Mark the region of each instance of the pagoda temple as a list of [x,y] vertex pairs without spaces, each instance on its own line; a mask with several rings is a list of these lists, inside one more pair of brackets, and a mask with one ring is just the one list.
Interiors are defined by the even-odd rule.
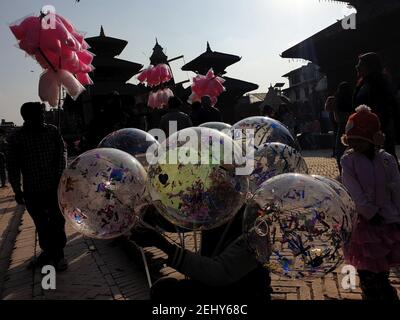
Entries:
[[224,86],[227,90],[219,96],[217,106],[221,112],[224,122],[228,122],[232,123],[236,122],[234,109],[232,108],[237,104],[238,100],[246,93],[258,89],[258,85],[253,83],[248,82],[241,80],[223,76],[226,72],[225,69],[230,66],[240,61],[241,57],[235,55],[218,52],[212,50],[208,41],[206,51],[199,56],[182,67],[182,71],[190,71],[204,75],[212,68],[215,74],[225,79]]
[[383,1],[369,0],[357,0],[341,1],[337,0],[333,2],[344,3],[348,3],[357,9],[356,22],[356,29],[344,29],[341,20],[294,46],[282,53],[282,58],[302,59],[314,62],[321,68],[321,72],[327,75],[328,83],[328,87],[332,92],[341,81],[346,81],[355,82],[356,75],[355,66],[357,62],[358,55],[372,51],[377,52],[381,57],[386,69],[398,86],[400,85],[400,59],[398,58],[400,50],[400,34],[395,31],[400,29],[400,1],[396,0],[387,0]]
[[114,91],[116,91],[122,96],[134,98],[138,91],[137,86],[126,82],[128,81],[143,68],[143,65],[136,63],[116,58],[116,56],[120,55],[128,43],[127,41],[106,36],[102,26],[99,36],[85,39],[90,46],[90,50],[95,56],[93,62],[95,69],[92,74],[94,85],[89,87],[91,97],[106,95]]

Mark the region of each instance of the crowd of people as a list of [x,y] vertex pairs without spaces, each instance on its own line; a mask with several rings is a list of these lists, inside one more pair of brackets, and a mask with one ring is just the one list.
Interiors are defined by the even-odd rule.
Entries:
[[[363,298],[373,300],[398,300],[396,291],[389,282],[390,267],[400,266],[400,180],[399,165],[395,151],[396,140],[394,120],[397,110],[396,100],[390,82],[383,72],[382,65],[377,54],[369,53],[361,56],[357,68],[359,79],[354,93],[349,83],[345,82],[340,84],[335,95],[327,99],[326,110],[332,113],[337,124],[336,142],[336,156],[343,184],[347,187],[355,203],[358,215],[351,240],[344,249],[346,261],[356,267],[360,278]],[[53,264],[58,271],[65,271],[69,265],[64,256],[64,248],[66,244],[65,221],[59,209],[57,199],[57,184],[66,165],[66,151],[65,144],[57,128],[44,122],[44,105],[40,103],[26,103],[21,108],[21,115],[25,123],[9,137],[6,158],[0,153],[0,168],[7,162],[8,176],[17,203],[25,205],[35,224],[42,252],[38,258],[30,263],[30,267]],[[149,229],[132,232],[132,240],[143,246],[156,246],[168,255],[168,264],[187,276],[186,280],[162,279],[152,287],[152,299],[176,299],[176,301],[211,296],[217,299],[247,297],[269,299],[272,293],[269,273],[247,249],[242,236],[242,215],[243,207],[233,220],[216,229],[203,232],[201,253],[197,255],[172,244],[155,231]],[[174,97],[169,100],[168,108],[159,120],[159,127],[169,134],[169,121],[176,121],[178,130],[208,122],[222,122],[221,113],[212,105],[209,97],[203,97],[201,102],[193,102],[191,114],[183,113],[182,102]],[[120,104],[119,96],[112,94],[106,104],[110,107],[102,111],[97,120],[104,121],[93,125],[87,138],[87,148],[96,147],[101,139],[122,125],[112,106]],[[267,106],[263,114],[280,119],[292,133],[296,132],[294,115],[287,106],[280,108],[278,116]],[[6,185],[2,168],[0,172],[2,185]],[[313,127],[306,130],[318,130],[318,123],[313,123]],[[166,230],[170,229],[165,221],[160,223]],[[147,214],[154,215],[155,209],[149,208]]]

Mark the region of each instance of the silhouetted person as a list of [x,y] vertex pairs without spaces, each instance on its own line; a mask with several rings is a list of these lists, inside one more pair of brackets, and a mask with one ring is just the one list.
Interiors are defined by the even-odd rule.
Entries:
[[269,105],[265,105],[260,108],[260,116],[263,116],[271,118],[276,119],[276,114],[273,108]]
[[[338,130],[338,126],[336,122],[334,114],[335,114],[336,110],[336,100],[335,96],[328,96],[325,103],[325,112],[329,114],[329,121],[332,127],[333,131],[332,157],[336,157],[336,139]],[[321,114],[321,119],[325,118],[323,111]]]
[[182,103],[180,99],[176,97],[171,97],[168,102],[168,111],[165,115],[161,117],[160,127],[165,133],[167,137],[175,132],[169,132],[169,126],[171,121],[175,121],[177,126],[177,131],[193,126],[192,122],[190,118],[187,114],[180,111],[180,106],[181,108]]
[[360,56],[356,67],[358,74],[358,81],[353,98],[353,110],[360,105],[366,105],[370,107],[373,113],[377,114],[381,122],[383,131],[385,135],[385,143],[384,147],[386,151],[394,156],[397,161],[397,156],[395,150],[396,138],[394,118],[397,113],[398,106],[393,87],[392,86],[388,78],[384,73],[381,61],[379,57],[376,53],[371,52]]
[[5,154],[2,152],[0,152],[0,172],[1,186],[2,188],[6,186],[6,163]]
[[203,123],[210,122],[222,122],[222,119],[220,111],[216,108],[212,106],[212,102],[209,96],[203,96],[201,99],[202,106],[202,110],[201,115],[202,113],[202,119]]
[[335,95],[335,109],[334,111],[335,121],[337,124],[337,133],[335,141],[335,146],[337,163],[341,174],[341,167],[340,160],[344,153],[346,149],[341,140],[341,138],[345,132],[345,129],[348,117],[352,114],[353,110],[352,103],[352,88],[348,82],[343,82],[339,84],[337,91]]
[[[58,205],[57,190],[62,173],[66,166],[66,150],[64,142],[57,128],[44,122],[44,104],[30,102],[24,104],[21,108],[21,115],[24,120],[22,128],[16,130],[8,139],[7,162],[9,181],[15,194],[17,204],[25,204],[28,212],[34,221],[39,237],[39,242],[42,252],[38,258],[30,263],[30,267],[53,264],[58,271],[66,270],[68,265],[64,257],[64,248],[66,244],[65,221]],[[21,173],[23,188],[21,190]]]
[[200,102],[196,101],[197,102],[192,103],[191,108],[192,106],[191,120],[194,126],[198,126],[204,123],[203,118],[203,108]]

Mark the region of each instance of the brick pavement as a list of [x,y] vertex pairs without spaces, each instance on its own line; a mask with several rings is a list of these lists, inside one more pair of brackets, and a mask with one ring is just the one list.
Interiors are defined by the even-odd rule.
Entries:
[[[0,233],[1,237],[0,248],[6,247],[2,244],[6,236],[4,231],[14,226],[15,232],[9,231],[10,235],[8,240],[12,242],[11,250],[0,250],[0,260],[3,266],[0,270],[0,298],[7,300],[31,300],[51,299],[74,300],[85,299],[94,300],[99,299],[106,300],[113,299],[118,300],[133,299],[137,300],[148,299],[149,291],[141,261],[134,261],[128,257],[122,249],[118,247],[116,241],[104,241],[89,239],[75,232],[70,225],[66,225],[68,241],[65,252],[67,258],[69,262],[69,268],[67,272],[57,274],[56,281],[56,290],[43,290],[41,285],[42,277],[40,270],[31,271],[26,268],[33,256],[40,254],[40,249],[35,246],[35,230],[32,219],[20,206],[15,207],[11,190],[7,188],[0,191]],[[10,216],[14,215],[14,219]]]
[[[105,241],[89,239],[75,232],[71,227],[67,226],[68,243],[66,249],[66,256],[70,263],[69,271],[57,275],[57,290],[41,290],[41,275],[39,271],[33,272],[26,269],[27,263],[41,249],[35,248],[35,229],[31,219],[22,206],[16,206],[10,188],[0,189],[0,299],[90,299],[113,299],[117,300],[134,299],[148,299],[149,291],[142,261],[126,241]],[[295,281],[283,279],[273,276],[272,284],[274,289],[273,300],[318,300],[347,299],[354,300],[362,298],[359,289],[351,291],[341,289],[341,266],[336,271],[323,278],[312,281]],[[311,174],[319,174],[334,178],[338,176],[335,161],[328,150],[303,152]],[[163,266],[165,255],[160,251],[154,248],[146,248],[145,253],[148,258],[153,279],[166,275],[178,277],[184,277],[174,269]],[[400,293],[400,271],[396,275],[393,271],[391,275],[392,282]],[[185,241],[187,248],[193,249],[194,245],[193,236],[189,233]]]

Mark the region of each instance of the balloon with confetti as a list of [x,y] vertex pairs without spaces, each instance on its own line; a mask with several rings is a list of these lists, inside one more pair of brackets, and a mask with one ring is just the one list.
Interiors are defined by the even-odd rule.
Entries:
[[317,175],[311,175],[316,179],[324,183],[330,187],[338,196],[341,201],[342,205],[341,209],[343,213],[346,217],[345,221],[351,226],[356,222],[357,214],[355,204],[349,192],[343,184],[336,180],[325,176]]
[[348,215],[342,211],[342,205],[338,194],[324,183],[310,176],[302,174],[289,173],[276,176],[263,183],[257,191],[246,209],[244,219],[244,232],[250,247],[254,252],[258,260],[262,263],[272,272],[282,277],[290,279],[310,279],[321,277],[334,270],[339,264],[343,258],[341,249],[349,237],[352,226],[348,219]]
[[159,144],[157,140],[153,136],[146,132],[139,129],[133,128],[126,128],[111,133],[104,138],[99,144],[98,148],[113,148],[121,150],[126,152],[133,156],[142,164],[145,169],[147,169],[149,165],[149,159],[153,158],[154,152],[157,148]]
[[208,122],[200,125],[198,126],[200,127],[209,128],[217,130],[223,132],[227,134],[229,133],[232,126],[229,124],[221,122]]
[[103,239],[109,239],[117,237],[129,231],[134,225],[137,220],[137,216],[146,205],[144,199],[147,178],[145,169],[134,157],[120,150],[108,148],[91,150],[81,155],[74,160],[63,173],[58,190],[58,197],[60,209],[65,217],[77,231],[89,237]]
[[195,127],[197,128],[189,128],[179,131],[172,135],[160,145],[157,162],[149,166],[148,175],[149,179],[148,184],[149,192],[154,205],[161,214],[169,221],[175,225],[190,230],[203,230],[215,228],[225,223],[233,217],[244,203],[248,188],[248,181],[246,176],[236,174],[236,168],[241,165],[241,151],[237,144],[227,135],[212,129]]
[[254,169],[249,178],[249,184],[250,192],[254,193],[259,186],[264,182],[269,179],[280,174],[287,173],[299,173],[308,174],[308,168],[306,163],[299,152],[290,146],[280,143],[266,143],[260,146],[254,153]]
[[[279,142],[288,145],[297,150],[301,150],[295,138],[291,134],[290,132],[283,124],[276,120],[268,117],[258,116],[254,117],[250,117],[242,120],[233,125],[231,129],[233,139],[242,143],[242,148],[250,147],[254,146],[256,150],[265,143],[270,142]],[[249,132],[248,130],[253,133],[253,140],[246,136],[246,131]]]

